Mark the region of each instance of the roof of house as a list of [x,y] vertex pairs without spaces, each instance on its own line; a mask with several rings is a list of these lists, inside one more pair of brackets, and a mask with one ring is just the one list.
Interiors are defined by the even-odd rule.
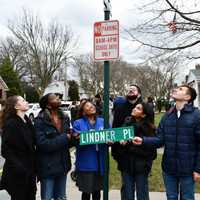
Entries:
[[4,81],[0,75],[0,83],[4,88],[7,92],[9,89],[7,85]]
[[190,72],[193,73],[198,80],[200,79],[200,69],[191,69]]

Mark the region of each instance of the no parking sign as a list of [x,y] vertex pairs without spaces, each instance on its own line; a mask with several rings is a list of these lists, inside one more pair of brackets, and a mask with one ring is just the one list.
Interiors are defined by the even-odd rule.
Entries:
[[94,58],[96,61],[101,60],[101,61],[118,59],[119,57],[119,21],[117,20],[108,20],[100,22],[95,22],[94,27]]

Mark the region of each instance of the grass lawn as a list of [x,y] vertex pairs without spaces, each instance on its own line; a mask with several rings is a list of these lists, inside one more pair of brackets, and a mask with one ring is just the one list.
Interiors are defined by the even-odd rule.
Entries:
[[[160,192],[165,191],[165,190],[162,177],[161,164],[162,154],[158,154],[156,160],[154,160],[154,161],[151,173],[149,177],[149,187],[150,191],[155,191]],[[112,156],[110,156],[110,177],[109,179],[110,189],[120,189],[121,185],[121,180],[120,173],[117,169],[117,165],[115,161],[112,158]],[[155,115],[155,120],[156,126],[158,125],[163,113],[159,113]],[[196,192],[200,193],[200,183],[197,183],[196,186]]]
[[[162,177],[161,164],[162,154],[158,154],[157,157],[156,161],[155,159],[154,161],[151,173],[149,177],[149,190],[152,191],[161,192],[165,191],[165,190]],[[120,189],[121,185],[121,180],[120,173],[117,169],[117,167],[116,163],[112,158],[110,155],[110,174],[109,181],[110,189]],[[196,186],[196,192],[200,193],[200,183],[197,183]]]
[[156,113],[155,116],[155,124],[157,127],[159,123],[161,118],[164,114],[165,113],[160,112],[162,113]]

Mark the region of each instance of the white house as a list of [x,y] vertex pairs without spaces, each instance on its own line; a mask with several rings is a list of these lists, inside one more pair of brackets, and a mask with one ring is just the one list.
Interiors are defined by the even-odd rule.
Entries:
[[193,87],[196,91],[197,93],[197,97],[194,102],[194,106],[199,107],[200,107],[200,68],[195,68],[197,69],[193,69],[189,71],[189,74],[186,81],[187,83],[188,84]]
[[68,100],[68,85],[69,84],[65,83],[65,81],[55,81],[51,83],[50,83],[46,89],[45,88],[44,95],[48,93],[59,93],[63,94],[63,100]]
[[0,75],[0,111],[2,107],[2,105],[5,101],[7,97],[7,91],[9,91],[9,89],[5,82],[4,81]]
[[0,100],[6,100],[7,96],[6,92],[10,89],[8,87],[2,78],[0,75]]
[[[44,95],[48,93],[59,93],[63,94],[63,100],[67,100],[69,99],[68,96],[68,91],[69,85],[66,83],[65,85],[65,81],[55,81],[51,83],[50,83],[46,89],[45,90]],[[83,98],[88,98],[89,96],[89,95],[85,93],[83,89],[79,87],[79,93],[80,99]]]

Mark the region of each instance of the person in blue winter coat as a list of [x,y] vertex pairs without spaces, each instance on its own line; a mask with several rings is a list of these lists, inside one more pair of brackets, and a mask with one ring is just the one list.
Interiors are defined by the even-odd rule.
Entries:
[[[76,184],[82,193],[82,200],[89,200],[91,195],[93,200],[100,200],[100,192],[103,188],[104,163],[105,155],[105,144],[92,145],[88,145],[80,146],[79,143],[76,147],[76,162],[75,164],[77,177]],[[80,132],[84,131],[101,130],[104,128],[104,123],[102,118],[97,117],[96,109],[94,104],[87,100],[81,105],[79,113],[79,120],[74,121],[73,128],[73,134],[78,140],[80,136],[79,137]]]
[[163,156],[162,163],[163,176],[166,189],[167,199],[170,200],[178,200],[179,194],[181,190],[181,198],[184,200],[194,200],[194,191],[195,181],[200,181],[200,111],[193,106],[193,102],[197,95],[195,89],[187,85],[183,85],[178,87],[173,90],[171,96],[175,101],[176,105],[169,110],[162,118],[158,128],[156,137],[135,137],[132,142],[137,145],[147,145],[158,147],[164,146],[164,152]]
[[39,179],[41,184],[41,200],[48,200],[52,199],[57,200],[66,200],[66,183],[67,173],[71,167],[71,162],[69,150],[70,144],[70,122],[69,117],[65,115],[59,108],[61,102],[60,101],[59,97],[52,93],[44,95],[40,100],[40,104],[41,110],[38,116],[35,121],[36,135],[37,161],[38,170],[37,170]]

